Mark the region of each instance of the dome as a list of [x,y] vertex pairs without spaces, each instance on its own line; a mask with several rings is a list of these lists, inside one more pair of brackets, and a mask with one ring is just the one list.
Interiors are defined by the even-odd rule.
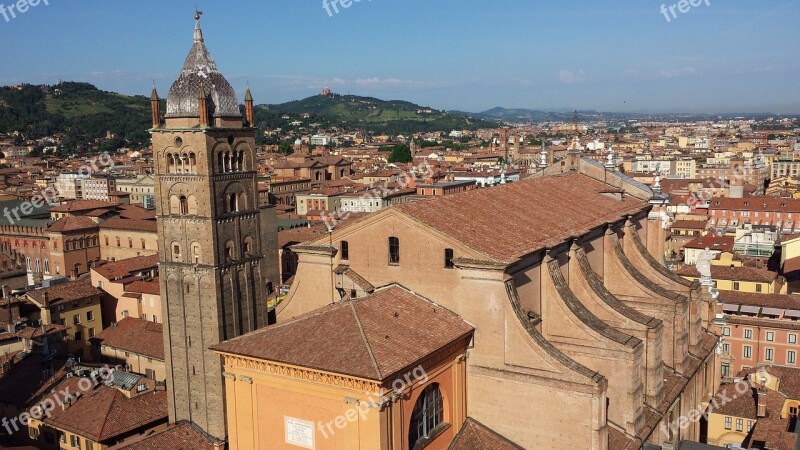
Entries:
[[205,46],[198,14],[196,21],[193,45],[187,57],[183,68],[179,76],[170,89],[167,99],[167,118],[184,117],[195,117],[199,116],[198,103],[198,96],[202,87],[207,96],[209,113],[214,117],[241,117],[241,113],[235,92],[230,84],[218,70],[215,62]]

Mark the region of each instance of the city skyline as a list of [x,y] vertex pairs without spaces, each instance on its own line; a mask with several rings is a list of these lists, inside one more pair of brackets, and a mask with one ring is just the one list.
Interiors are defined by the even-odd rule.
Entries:
[[[258,103],[280,103],[317,94],[325,85],[339,93],[405,100],[440,109],[480,112],[494,107],[668,113],[800,113],[800,86],[792,77],[799,67],[794,25],[800,17],[799,2],[765,2],[756,6],[743,2],[692,1],[688,10],[671,3],[584,5],[574,0],[537,6],[520,1],[504,1],[501,9],[484,2],[466,6],[451,0],[435,3],[377,1],[329,2],[271,5],[244,1],[235,6],[210,3],[196,5],[205,12],[203,25],[208,47],[242,100],[248,82]],[[3,48],[7,63],[0,77],[0,84],[51,84],[61,80],[90,82],[102,89],[127,94],[147,95],[153,82],[164,95],[181,67],[173,62],[184,57],[195,4],[182,0],[165,5],[150,0],[132,5],[109,4],[97,9],[87,0],[64,3],[42,0],[24,11],[0,11],[0,40],[20,42]]]

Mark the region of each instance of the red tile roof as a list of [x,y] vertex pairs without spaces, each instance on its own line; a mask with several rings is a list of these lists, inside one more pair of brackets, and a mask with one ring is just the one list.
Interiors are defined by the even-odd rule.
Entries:
[[530,179],[497,187],[470,191],[423,201],[402,204],[392,207],[437,230],[455,238],[492,259],[507,263],[548,246],[557,244],[603,224],[643,210],[648,207],[647,203],[626,195],[621,201],[606,194],[611,191],[618,192],[615,188],[584,175],[572,172],[562,175]]
[[282,324],[275,325],[216,345],[212,349],[222,353],[229,353],[379,381],[385,381],[434,352],[473,333],[474,328],[455,314],[413,294],[394,284],[362,299],[337,303]]
[[683,248],[702,249],[708,248],[710,250],[714,250],[728,252],[732,252],[734,247],[735,238],[731,236],[717,236],[710,234],[705,236],[699,237],[685,244]]
[[519,446],[472,418],[468,418],[448,449],[449,450],[523,450],[523,447]]
[[59,219],[48,227],[48,231],[53,232],[66,232],[82,230],[92,230],[96,231],[98,228],[98,224],[90,218],[82,216],[74,217],[70,216]]
[[155,295],[160,295],[160,288],[159,277],[154,278],[146,281],[140,280],[134,282],[126,286],[125,290],[128,292],[144,294]]
[[166,449],[179,450],[216,450],[222,448],[214,445],[216,440],[209,436],[196,426],[187,421],[183,421],[165,430],[137,439],[130,440],[110,448],[114,450],[162,450]]
[[[770,283],[777,279],[778,274],[762,268],[749,267],[743,266],[737,267],[733,267],[718,265],[711,265],[711,272],[712,279],[719,280],[746,281]],[[695,266],[686,265],[675,273],[681,276],[699,278],[700,275]]]
[[105,209],[115,209],[120,204],[96,200],[73,200],[50,209],[51,212],[66,213],[89,211],[102,208]]
[[115,325],[105,329],[94,337],[92,341],[97,341],[100,345],[107,346],[129,352],[161,360],[165,359],[163,335],[163,324],[151,322],[135,318],[128,317],[123,319]]
[[[0,376],[0,401],[21,408],[25,407],[45,393],[51,391],[54,385],[66,377],[65,365],[67,360],[57,359],[46,363],[41,355],[32,354],[20,360],[11,355],[13,366]],[[44,370],[49,367],[55,372],[47,378]]]
[[45,423],[51,426],[81,435],[97,442],[112,440],[143,427],[157,424],[161,422],[166,423],[168,414],[167,409],[167,393],[163,391],[154,391],[145,393],[133,398],[128,398],[115,388],[100,384],[88,391],[82,392],[79,386],[80,376],[67,379],[55,388],[60,392],[68,388],[70,393],[83,393],[65,409],[57,408],[51,411],[52,417],[43,419]]
[[115,279],[127,276],[133,273],[157,267],[158,265],[158,255],[142,256],[107,263],[92,269],[100,275],[108,279]]
[[713,198],[710,203],[709,210],[729,210],[771,212],[800,212],[800,199],[773,198],[771,197],[750,197],[746,198]]
[[78,280],[55,286],[26,292],[25,295],[32,300],[41,305],[44,303],[45,294],[48,294],[50,305],[55,305],[61,303],[66,303],[91,297],[101,295],[103,292],[91,285],[90,280]]

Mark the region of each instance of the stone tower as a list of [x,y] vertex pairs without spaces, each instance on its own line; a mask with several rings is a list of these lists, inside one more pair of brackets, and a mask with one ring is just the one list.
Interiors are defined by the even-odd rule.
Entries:
[[194,42],[181,73],[169,91],[165,120],[161,122],[158,111],[153,112],[152,142],[155,162],[161,293],[163,311],[170,421],[190,420],[213,436],[224,440],[226,434],[224,384],[220,357],[207,349],[211,346],[268,325],[266,301],[274,276],[271,264],[277,257],[274,219],[269,218],[270,210],[259,208],[257,181],[255,130],[243,119],[234,90],[218,70],[204,43],[199,12],[195,16]]

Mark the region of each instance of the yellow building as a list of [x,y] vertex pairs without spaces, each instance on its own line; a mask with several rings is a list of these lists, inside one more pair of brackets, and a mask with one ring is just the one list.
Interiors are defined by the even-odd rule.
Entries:
[[[750,293],[783,294],[787,293],[787,285],[779,275],[764,268],[742,266],[740,262],[733,260],[732,254],[722,254],[726,259],[711,265],[711,276],[717,289],[723,291],[737,291]],[[695,266],[686,265],[676,273],[690,281],[700,280],[700,275]]]
[[42,325],[59,324],[67,327],[66,332],[67,351],[71,354],[83,358],[90,358],[91,338],[102,330],[102,315],[101,302],[102,292],[91,285],[88,280],[78,280],[48,288],[40,289],[25,293],[25,298],[40,309],[38,316],[34,315],[34,319],[41,319]]
[[142,256],[158,255],[158,244],[157,221],[151,220],[113,218],[105,221],[99,226],[100,259],[115,261]]
[[800,369],[788,367],[766,366],[756,370],[751,369],[747,375],[736,379],[735,383],[723,384],[707,410],[708,416],[707,441],[711,445],[724,446],[730,445],[741,446],[748,444],[753,448],[794,448],[796,440],[793,425],[797,418],[800,405]]
[[341,302],[302,317],[224,342],[213,348],[224,357],[228,432],[231,450],[269,449],[273,450],[305,448],[320,450],[344,449],[397,450],[424,447],[428,450],[447,450],[466,420],[466,353],[475,329],[456,315],[394,284],[363,298]]

